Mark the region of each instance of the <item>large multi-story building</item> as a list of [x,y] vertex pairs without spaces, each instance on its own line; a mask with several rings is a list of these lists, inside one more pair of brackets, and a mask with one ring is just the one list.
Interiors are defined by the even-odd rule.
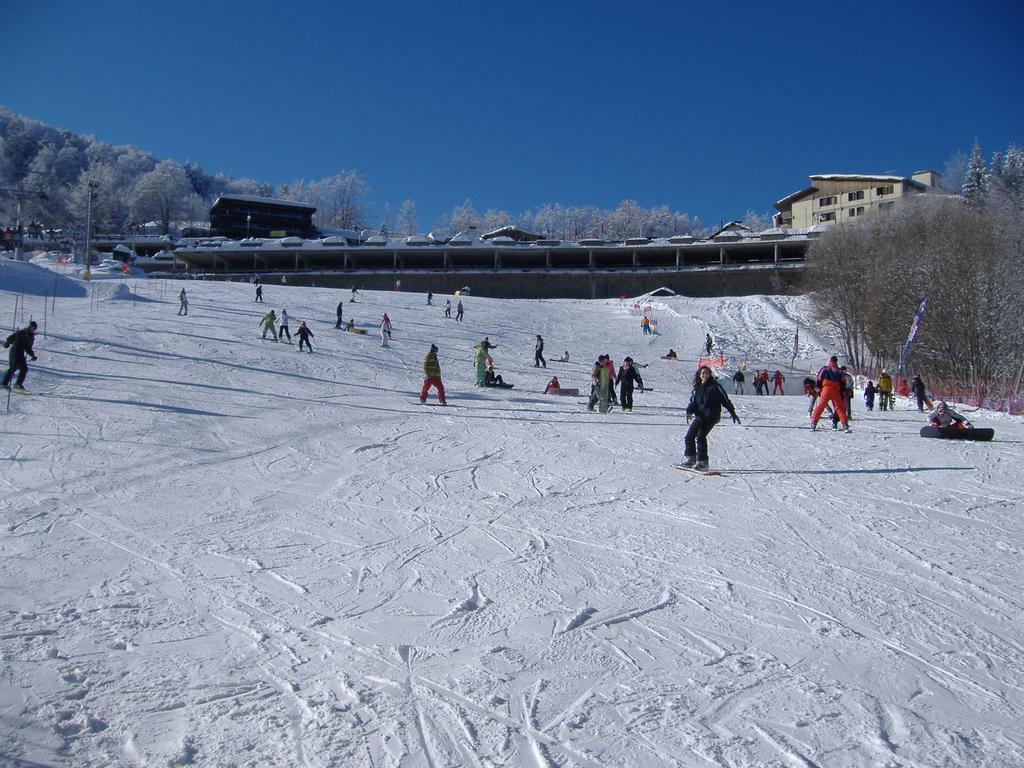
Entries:
[[903,198],[935,191],[942,174],[932,171],[919,171],[908,177],[887,175],[833,174],[811,175],[810,186],[776,202],[775,227],[803,229],[819,225],[843,224],[859,220],[862,216],[892,208]]

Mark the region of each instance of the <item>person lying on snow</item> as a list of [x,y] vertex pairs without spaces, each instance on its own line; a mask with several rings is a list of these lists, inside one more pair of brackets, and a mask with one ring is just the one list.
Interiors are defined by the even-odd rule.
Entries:
[[944,401],[940,401],[933,413],[929,414],[929,421],[931,426],[940,427],[951,427],[959,429],[968,428],[973,428],[973,425],[962,415],[947,405]]

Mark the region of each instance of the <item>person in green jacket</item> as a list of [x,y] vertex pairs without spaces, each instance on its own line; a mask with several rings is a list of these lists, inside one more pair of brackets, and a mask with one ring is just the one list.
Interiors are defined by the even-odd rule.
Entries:
[[268,331],[272,336],[275,342],[279,340],[277,335],[276,326],[276,322],[277,320],[275,311],[272,310],[262,318],[261,322],[263,330],[262,338],[266,339]]
[[473,359],[476,372],[476,386],[485,387],[486,363],[488,356],[488,350],[482,342],[475,349]]
[[425,404],[429,390],[432,386],[436,388],[440,405],[446,405],[446,399],[445,390],[441,378],[441,372],[437,356],[438,349],[436,345],[432,344],[429,351],[423,361],[424,381],[419,400],[421,404]]

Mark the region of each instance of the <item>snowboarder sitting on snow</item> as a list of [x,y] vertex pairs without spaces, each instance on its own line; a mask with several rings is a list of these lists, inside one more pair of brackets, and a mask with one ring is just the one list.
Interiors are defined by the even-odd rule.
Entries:
[[667,354],[663,355],[661,359],[673,360],[677,360],[678,358],[677,354],[671,347]]
[[507,388],[512,388],[514,385],[505,383],[500,375],[495,374],[492,360],[488,357],[486,364],[484,383],[484,386],[488,387]]
[[940,401],[937,405],[935,411],[928,415],[931,426],[940,427],[951,427],[959,429],[974,427],[965,417],[947,405],[944,401]]
[[709,464],[707,436],[720,419],[723,406],[729,412],[734,423],[739,424],[740,420],[726,392],[715,379],[709,366],[701,366],[696,373],[690,400],[686,410],[688,422],[692,421],[684,439],[685,443],[683,466],[706,472]]
[[37,323],[33,320],[24,328],[15,332],[8,336],[3,346],[9,349],[9,367],[3,378],[2,386],[7,389],[11,384],[11,380],[17,370],[17,376],[13,385],[15,389],[24,390],[23,386],[28,370],[26,356],[31,357],[32,361],[36,361],[37,357],[33,351],[33,346]]
[[570,354],[568,350],[566,350],[563,354],[563,356],[556,361],[559,362],[564,362],[566,363],[570,361]]
[[261,338],[266,339],[268,331],[272,335],[274,340],[278,341],[276,326],[277,317],[275,311],[272,310],[262,318],[261,322],[263,329],[263,333]]
[[305,344],[309,353],[313,352],[310,340],[313,335],[307,326],[305,321],[301,321],[296,334],[299,338],[298,352],[302,351],[303,344]]
[[548,394],[553,390],[557,390],[561,388],[557,376],[553,376],[553,378],[548,383],[545,389],[544,394]]

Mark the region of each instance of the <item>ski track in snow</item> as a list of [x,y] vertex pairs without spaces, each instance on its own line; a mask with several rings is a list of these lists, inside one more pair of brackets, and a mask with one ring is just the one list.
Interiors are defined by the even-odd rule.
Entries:
[[[855,412],[853,434],[808,431],[804,397],[735,397],[744,425],[721,424],[711,435],[712,462],[727,474],[712,479],[670,470],[681,453],[685,405],[695,358],[708,331],[730,360],[801,376],[835,348],[800,297],[653,300],[659,334],[643,337],[630,302],[466,300],[466,323],[454,323],[416,294],[366,292],[345,310],[365,326],[387,311],[396,326],[391,347],[332,328],[339,291],[265,285],[267,305],[253,303],[250,285],[189,282],[190,316],[176,317],[178,283],[128,281],[142,301],[125,301],[127,291],[101,284],[100,299],[57,297],[27,382],[43,396],[13,398],[5,423],[0,509],[4,601],[0,608],[0,763],[56,765],[436,766],[459,765],[1023,765],[1024,662],[1019,473],[1024,421],[988,413],[998,440],[976,445],[920,440],[917,411]],[[590,414],[574,400],[539,395],[551,375],[586,392],[590,362],[600,352],[636,358],[651,392],[637,393],[634,413]],[[313,355],[257,339],[258,318],[273,306],[312,325]],[[436,342],[452,409],[414,406],[428,344]],[[508,392],[473,388],[472,347],[489,334],[498,371],[517,386]],[[552,362],[568,347],[573,362],[533,368],[532,339],[539,332]],[[796,322],[803,345],[795,372],[788,368]],[[25,312],[41,316],[42,298],[26,295]],[[679,364],[658,359],[670,346],[686,359]]]

